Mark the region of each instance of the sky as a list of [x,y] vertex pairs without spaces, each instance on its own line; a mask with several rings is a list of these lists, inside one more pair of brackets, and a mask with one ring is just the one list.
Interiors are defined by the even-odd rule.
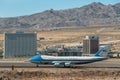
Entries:
[[109,4],[113,4],[120,3],[120,0],[0,0],[0,17],[12,17],[21,16],[35,14],[33,13],[38,13],[43,11],[52,9],[57,10],[62,10],[60,9],[64,10],[63,9],[75,8],[77,7],[78,8],[85,5],[89,4],[93,2],[100,2],[107,5]]

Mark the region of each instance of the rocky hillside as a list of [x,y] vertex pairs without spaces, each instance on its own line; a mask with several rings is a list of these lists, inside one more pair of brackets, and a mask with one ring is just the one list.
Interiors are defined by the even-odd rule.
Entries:
[[113,5],[105,5],[101,3],[97,3],[96,2],[92,3],[88,5],[78,8],[69,9],[63,10],[56,10],[50,9],[52,10],[47,10],[43,12],[31,15],[25,16],[16,17],[10,18],[0,18],[0,28],[29,28],[33,27],[31,28],[37,27],[35,28],[44,27],[60,27],[69,26],[67,27],[72,26],[105,26],[120,25],[120,3]]

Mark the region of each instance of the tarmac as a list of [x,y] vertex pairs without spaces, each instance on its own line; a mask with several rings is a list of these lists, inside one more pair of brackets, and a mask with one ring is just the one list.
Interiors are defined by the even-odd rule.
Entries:
[[[27,61],[0,61],[0,68],[11,68],[13,65],[15,68],[55,68],[54,65],[44,64],[45,65],[41,64],[37,67],[36,66],[36,64],[31,63]],[[73,63],[73,68],[120,68],[120,60],[115,59],[117,60],[112,59],[114,60],[108,60],[97,62],[86,64],[82,64],[74,65]]]

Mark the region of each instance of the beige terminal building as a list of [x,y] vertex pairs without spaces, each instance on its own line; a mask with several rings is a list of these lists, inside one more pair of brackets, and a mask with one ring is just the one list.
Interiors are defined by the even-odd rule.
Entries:
[[88,35],[90,36],[86,36],[86,37],[83,41],[83,53],[88,54],[92,54],[96,53],[99,49],[99,37],[96,35]]

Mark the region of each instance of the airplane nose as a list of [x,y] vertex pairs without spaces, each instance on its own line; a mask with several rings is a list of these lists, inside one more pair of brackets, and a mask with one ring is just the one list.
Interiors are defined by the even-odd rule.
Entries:
[[30,62],[34,61],[34,58],[32,57],[30,58],[29,59]]
[[34,56],[30,58],[29,59],[30,62],[38,61],[42,60],[42,57],[39,55],[35,55],[37,56]]

